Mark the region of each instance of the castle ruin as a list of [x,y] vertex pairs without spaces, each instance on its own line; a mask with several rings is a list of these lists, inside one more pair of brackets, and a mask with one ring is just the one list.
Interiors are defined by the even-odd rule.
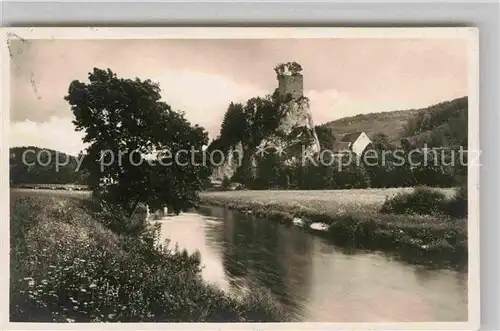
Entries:
[[[278,83],[277,91],[282,100],[279,111],[282,116],[278,127],[276,131],[281,138],[273,139],[282,140],[277,144],[282,145],[292,145],[298,142],[305,147],[312,153],[318,152],[320,149],[319,142],[314,127],[310,110],[309,99],[304,96],[302,68],[301,65],[295,62],[290,62],[286,63],[282,63],[275,67]],[[272,137],[264,140],[263,144],[269,144]],[[305,135],[297,132],[307,133]]]
[[292,99],[297,100],[303,96],[303,76],[301,72],[302,68],[298,63],[294,62],[287,62],[289,63],[280,64],[274,69],[277,75],[278,83],[278,93],[283,97],[291,95]]

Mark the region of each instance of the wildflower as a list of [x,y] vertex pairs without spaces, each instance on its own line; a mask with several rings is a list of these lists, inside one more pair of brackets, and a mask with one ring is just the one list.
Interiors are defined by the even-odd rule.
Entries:
[[49,282],[45,279],[40,282],[44,285],[47,285],[48,283]]
[[74,323],[75,321],[75,320],[70,318],[66,318],[66,321],[69,323]]
[[89,288],[93,289],[93,288],[97,287],[97,285],[93,283],[91,284],[90,284]]
[[30,280],[28,283],[29,287],[33,287],[35,285],[35,281],[34,280]]

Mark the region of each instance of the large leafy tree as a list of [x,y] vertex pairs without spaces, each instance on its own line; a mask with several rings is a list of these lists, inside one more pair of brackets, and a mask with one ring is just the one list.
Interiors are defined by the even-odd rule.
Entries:
[[166,207],[175,212],[180,212],[198,203],[198,193],[209,174],[209,170],[202,162],[202,147],[208,143],[208,135],[203,128],[188,122],[182,113],[175,111],[166,103],[161,101],[160,86],[148,80],[118,78],[111,70],[94,69],[88,76],[89,82],[74,81],[70,84],[68,94],[65,98],[71,106],[77,131],[85,131],[84,142],[89,144],[83,166],[90,174],[89,182],[91,189],[105,199],[123,207],[129,214],[133,213],[139,203],[146,203],[153,209]]

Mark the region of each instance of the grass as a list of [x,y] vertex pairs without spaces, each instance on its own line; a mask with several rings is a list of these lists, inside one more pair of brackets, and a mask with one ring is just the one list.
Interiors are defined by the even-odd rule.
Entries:
[[[328,226],[327,231],[311,231],[340,244],[372,249],[377,249],[410,253],[411,257],[419,256],[421,262],[432,261],[436,258],[449,265],[463,265],[467,260],[467,223],[465,219],[456,219],[440,215],[405,215],[385,214],[378,212],[387,198],[402,192],[411,192],[412,188],[394,188],[390,189],[341,190],[323,191],[252,191],[206,192],[202,194],[202,204],[223,206],[257,216],[287,224],[291,224],[296,217],[304,221],[307,229],[312,222],[322,222]],[[454,195],[454,189],[439,189],[448,199]]]
[[[321,211],[322,213],[333,214],[361,211],[369,213],[376,213],[385,201],[386,197],[391,197],[402,192],[411,192],[413,188],[389,188],[385,189],[360,189],[338,190],[313,190],[309,191],[305,190],[276,190],[268,191],[264,190],[252,191],[230,191],[208,192],[201,193],[204,201],[220,204],[232,203],[235,204],[244,204],[248,203],[257,206],[274,206],[278,209],[287,210],[291,208],[307,212]],[[440,189],[446,196],[451,197],[454,193],[454,189]]]
[[119,234],[106,227],[107,209],[84,192],[66,192],[11,190],[11,235],[10,320],[15,322],[201,322],[286,321],[288,317],[270,296],[262,290],[256,290],[241,297],[226,293],[201,279],[199,254],[190,255],[175,248],[158,246],[153,226],[139,236]]

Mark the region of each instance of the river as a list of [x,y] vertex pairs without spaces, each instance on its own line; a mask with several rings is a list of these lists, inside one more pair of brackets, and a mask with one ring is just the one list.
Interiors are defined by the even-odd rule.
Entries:
[[317,322],[451,322],[467,320],[467,272],[444,269],[432,269],[406,263],[394,258],[389,254],[357,250],[346,250],[331,244],[324,239],[305,232],[298,227],[281,225],[267,220],[259,220],[219,207],[201,208],[197,213],[186,213],[173,217],[161,218],[161,238],[170,240],[190,252],[200,251],[203,267],[202,274],[204,279],[217,285],[227,291],[237,291],[243,288],[251,288],[256,283],[270,291],[273,295],[298,321]]

